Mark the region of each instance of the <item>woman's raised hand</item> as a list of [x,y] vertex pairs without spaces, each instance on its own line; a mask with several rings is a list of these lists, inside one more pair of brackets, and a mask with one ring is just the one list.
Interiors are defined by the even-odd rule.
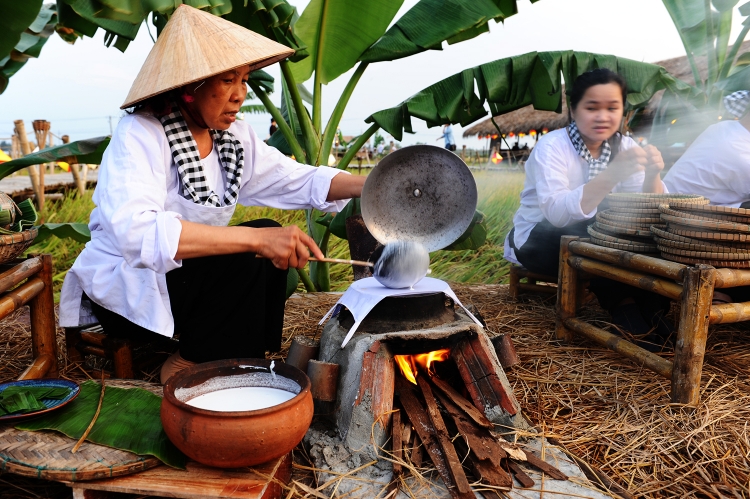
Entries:
[[660,174],[664,167],[664,162],[662,156],[660,152],[654,145],[648,145],[642,149],[646,153],[647,161],[645,167],[645,171],[647,176],[651,175],[652,176]]
[[325,258],[313,239],[297,226],[289,226],[285,227],[257,228],[251,230],[258,231],[262,244],[256,253],[271,260],[276,268],[286,269],[290,267],[301,268],[305,266],[310,256],[311,251],[316,258]]
[[606,170],[616,183],[623,181],[634,174],[645,170],[649,162],[649,157],[647,151],[639,147],[631,147],[631,148],[621,151],[611,163]]

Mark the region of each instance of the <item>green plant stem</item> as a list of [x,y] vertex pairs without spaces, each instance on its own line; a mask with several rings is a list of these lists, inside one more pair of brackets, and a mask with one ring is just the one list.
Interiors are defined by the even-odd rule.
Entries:
[[313,162],[318,155],[319,144],[317,138],[317,134],[314,129],[310,117],[307,112],[298,89],[287,60],[282,60],[279,64],[287,84],[287,88],[290,94],[306,142],[305,147],[307,153],[308,161]]
[[363,134],[359,136],[346,152],[339,163],[337,167],[342,170],[346,168],[359,150],[380,127],[374,122]]
[[319,158],[327,158],[331,151],[332,146],[341,118],[351,96],[357,84],[369,63],[363,62],[358,65],[354,73],[347,84],[335,107],[333,112],[328,122],[323,136],[322,143],[319,154]]
[[706,18],[706,52],[708,71],[708,75],[705,88],[706,93],[708,94],[712,86],[717,81],[718,71],[716,53],[714,45],[716,38],[716,34],[713,21],[711,0],[704,0],[705,4]]
[[733,64],[739,50],[747,35],[750,31],[750,24],[746,24],[748,25],[743,25],[743,29],[736,39],[736,40],[728,54],[720,71],[719,76],[719,80],[726,78]]
[[297,271],[302,282],[307,292],[315,292],[316,290],[314,285],[308,274],[304,269],[300,268]]
[[305,153],[297,140],[294,133],[286,121],[284,120],[282,115],[278,108],[273,104],[267,94],[256,84],[252,82],[248,82],[256,96],[261,100],[266,108],[275,120],[281,132],[287,141],[296,159],[301,162],[305,160]]

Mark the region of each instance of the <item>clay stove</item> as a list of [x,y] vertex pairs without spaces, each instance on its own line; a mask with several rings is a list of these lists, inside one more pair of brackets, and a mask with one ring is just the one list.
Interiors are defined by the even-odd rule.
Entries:
[[348,449],[375,457],[373,444],[381,448],[388,437],[388,427],[394,399],[394,383],[396,376],[402,376],[394,361],[394,355],[413,355],[444,349],[449,349],[449,362],[433,364],[438,368],[464,385],[470,399],[493,423],[512,429],[526,427],[519,406],[484,328],[479,325],[452,299],[442,292],[416,295],[386,297],[368,313],[343,349],[341,344],[356,321],[348,309],[343,309],[325,325],[321,336],[319,360],[340,365],[336,403],[332,411],[338,434]]

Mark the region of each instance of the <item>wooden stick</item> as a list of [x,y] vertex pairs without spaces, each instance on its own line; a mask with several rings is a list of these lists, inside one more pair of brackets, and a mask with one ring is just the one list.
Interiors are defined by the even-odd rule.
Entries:
[[493,429],[494,426],[481,411],[478,410],[474,405],[451,386],[438,378],[433,378],[432,381],[437,388],[438,388],[466,413],[472,420],[480,426],[489,429]]
[[402,466],[400,461],[402,460],[402,428],[400,414],[400,410],[395,410],[392,417],[392,451],[394,455],[393,470],[394,479],[402,474]]
[[105,384],[104,369],[102,369],[101,385],[101,389],[100,396],[96,412],[92,420],[82,436],[73,448],[71,452],[76,453],[81,446],[92,429],[97,419],[101,409],[105,392]]
[[557,312],[555,334],[555,339],[568,342],[574,339],[574,333],[565,326],[565,320],[576,316],[577,310],[577,302],[578,270],[568,263],[570,254],[569,245],[578,239],[574,236],[562,236],[560,246],[557,297]]
[[505,460],[506,464],[516,479],[520,483],[522,487],[527,488],[533,487],[535,483],[533,479],[526,474],[520,467],[519,465],[514,462],[510,460]]
[[532,466],[542,471],[554,479],[561,480],[567,480],[568,478],[566,475],[556,468],[529,451],[523,450],[526,455],[528,463]]
[[[337,263],[368,267],[374,267],[374,263],[370,262],[354,260],[343,259],[329,258],[325,258],[319,259],[315,257],[309,257],[308,259],[309,261],[331,263]],[[256,254],[256,258],[266,258],[259,254]]]
[[687,266],[686,265],[640,254],[635,254],[631,252],[609,248],[579,241],[570,242],[569,251],[575,254],[589,257],[601,261],[614,264],[621,267],[645,272],[678,281],[682,281],[684,270]]
[[422,446],[420,438],[416,431],[413,435],[413,443],[412,450],[409,457],[410,461],[415,468],[420,468],[422,464],[422,460],[423,456],[422,451]]

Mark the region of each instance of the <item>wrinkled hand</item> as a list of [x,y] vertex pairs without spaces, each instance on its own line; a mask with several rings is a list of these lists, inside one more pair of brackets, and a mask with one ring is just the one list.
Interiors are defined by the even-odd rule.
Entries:
[[634,174],[645,170],[646,166],[649,162],[649,157],[647,151],[639,147],[633,147],[626,150],[621,151],[611,163],[605,171],[608,172],[617,183],[622,181]]
[[289,226],[285,227],[265,228],[252,229],[258,231],[262,243],[257,253],[271,260],[275,267],[282,269],[292,268],[301,268],[305,266],[312,252],[315,257],[320,258],[324,257],[314,240],[297,226]]
[[664,168],[664,162],[662,156],[660,152],[654,145],[648,145],[642,150],[646,153],[647,161],[645,168],[646,175],[659,175]]

